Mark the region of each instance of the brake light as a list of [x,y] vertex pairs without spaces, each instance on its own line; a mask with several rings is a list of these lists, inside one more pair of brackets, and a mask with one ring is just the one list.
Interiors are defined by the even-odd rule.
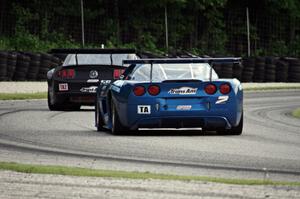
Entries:
[[142,86],[136,86],[133,90],[134,94],[137,96],[141,96],[145,94],[145,92],[146,92],[144,87]]
[[204,89],[206,93],[211,95],[215,93],[216,93],[217,89],[217,87],[213,84],[207,84]]
[[160,87],[155,85],[152,85],[148,87],[148,90],[149,94],[155,96],[159,94],[160,92]]
[[231,88],[229,84],[225,83],[221,85],[220,86],[220,92],[223,94],[228,94],[231,90]]
[[64,69],[60,71],[58,71],[58,77],[65,79],[70,78],[74,78],[75,76],[75,70],[73,69]]
[[114,69],[114,75],[113,73],[114,79],[119,79],[122,74],[123,74],[125,70],[123,69]]

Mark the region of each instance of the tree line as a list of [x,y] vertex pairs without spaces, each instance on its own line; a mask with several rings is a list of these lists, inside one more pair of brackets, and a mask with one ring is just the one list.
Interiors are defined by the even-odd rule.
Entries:
[[[176,51],[189,51],[197,54],[220,55],[230,55],[245,56],[247,52],[247,41],[246,8],[249,8],[251,50],[253,55],[300,56],[300,1],[294,0],[170,0],[83,0],[84,8],[84,18],[86,47],[100,47],[102,43],[107,47],[130,47],[160,53],[168,53]],[[38,0],[0,0],[0,49],[36,51],[47,51],[51,48],[74,47],[81,47],[81,23],[80,0],[50,0],[46,1]],[[166,14],[168,23],[168,49],[166,45]]]

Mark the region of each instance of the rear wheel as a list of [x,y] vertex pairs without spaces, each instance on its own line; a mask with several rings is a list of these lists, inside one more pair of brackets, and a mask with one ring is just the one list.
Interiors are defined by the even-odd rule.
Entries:
[[54,111],[75,111],[80,110],[81,105],[79,104],[61,104],[55,103],[54,97],[55,98],[54,94],[51,94],[49,90],[48,91],[47,98],[48,106],[49,110]]
[[53,93],[52,96],[50,92],[48,89],[47,100],[48,102],[48,106],[49,110],[54,111],[59,111],[63,110],[62,106],[55,103],[54,104]]
[[121,124],[118,113],[115,106],[113,102],[112,101],[111,110],[111,117],[112,125],[111,132],[114,134],[124,134],[124,133],[129,131],[129,128],[126,127]]
[[97,131],[101,131],[106,130],[103,128],[104,124],[103,119],[100,112],[100,108],[98,102],[96,102],[95,109],[95,121],[97,129]]
[[235,127],[230,128],[232,129],[225,129],[222,131],[218,131],[218,134],[225,135],[240,135],[242,134],[243,126],[243,114],[242,112],[241,118],[239,124]]

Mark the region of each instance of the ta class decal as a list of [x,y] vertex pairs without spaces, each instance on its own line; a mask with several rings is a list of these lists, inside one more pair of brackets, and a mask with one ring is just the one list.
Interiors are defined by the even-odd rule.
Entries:
[[182,87],[178,88],[173,88],[168,91],[169,94],[173,94],[186,95],[191,95],[196,94],[198,88],[186,87]]
[[60,83],[59,86],[59,91],[68,91],[68,83]]
[[219,96],[217,102],[216,100],[216,104],[223,104],[227,102],[229,98],[229,96]]
[[96,93],[97,89],[97,86],[92,86],[90,87],[84,87],[80,89],[81,92]]
[[138,105],[137,108],[137,113],[140,114],[151,114],[151,106],[149,105]]

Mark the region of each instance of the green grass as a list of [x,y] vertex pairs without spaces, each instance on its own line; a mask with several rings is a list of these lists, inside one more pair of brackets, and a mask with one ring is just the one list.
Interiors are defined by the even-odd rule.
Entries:
[[300,118],[300,108],[296,108],[298,109],[295,109],[292,113],[293,116],[299,118]]
[[0,93],[0,100],[18,100],[35,99],[43,99],[47,98],[47,93],[45,92],[39,92],[37,93]]
[[4,170],[8,170],[25,173],[48,174],[64,175],[75,176],[98,177],[126,178],[127,179],[151,179],[168,180],[191,181],[203,181],[221,183],[229,184],[246,185],[279,185],[296,186],[300,186],[300,182],[283,182],[266,180],[244,179],[236,179],[216,178],[212,177],[190,176],[169,175],[165,174],[157,174],[146,172],[137,172],[117,171],[109,170],[91,169],[75,167],[55,166],[44,166],[38,165],[24,164],[4,162],[0,162],[0,169]]
[[266,87],[268,86],[264,87],[255,87],[243,88],[245,92],[246,91],[253,91],[268,90],[279,90],[294,89],[300,89],[300,85],[298,86],[282,86]]

